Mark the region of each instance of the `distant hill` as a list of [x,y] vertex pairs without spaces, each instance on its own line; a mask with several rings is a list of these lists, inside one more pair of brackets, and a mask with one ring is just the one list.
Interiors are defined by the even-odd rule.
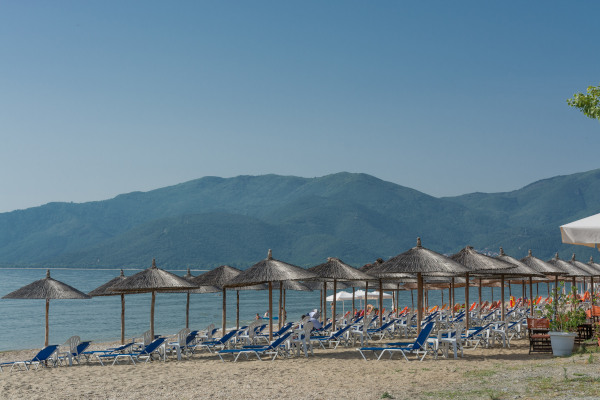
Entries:
[[273,248],[274,257],[304,266],[320,263],[331,255],[358,266],[380,257],[386,259],[414,246],[417,235],[422,237],[424,246],[449,255],[469,244],[483,251],[496,252],[501,245],[508,254],[521,259],[530,247],[540,258],[550,258],[557,250],[567,259],[574,250],[583,261],[598,253],[588,248],[562,245],[558,225],[600,212],[600,170],[542,180],[515,191],[504,193],[475,193],[454,197],[438,198],[364,174],[340,173],[314,178],[271,175],[228,178],[207,177],[147,192],[135,192],[121,195],[109,200],[77,204],[69,203],[50,203],[43,206],[0,214],[0,265],[89,267],[114,266],[147,266],[154,257],[162,267],[211,266],[226,264],[244,268],[264,258],[268,249]]

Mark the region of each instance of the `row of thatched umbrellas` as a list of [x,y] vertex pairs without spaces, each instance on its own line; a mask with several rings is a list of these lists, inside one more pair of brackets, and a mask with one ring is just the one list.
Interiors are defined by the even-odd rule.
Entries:
[[[150,332],[154,336],[154,306],[157,292],[186,292],[188,296],[186,310],[186,328],[189,323],[189,293],[223,292],[223,332],[226,327],[226,289],[237,290],[237,320],[239,325],[239,290],[269,289],[269,336],[272,340],[273,319],[272,289],[280,289],[279,322],[282,322],[282,293],[286,289],[305,289],[296,282],[322,282],[325,293],[329,287],[335,291],[342,282],[363,281],[367,292],[369,282],[379,282],[380,305],[382,301],[384,282],[394,282],[399,289],[399,283],[414,282],[417,286],[417,327],[423,318],[423,288],[426,281],[434,288],[452,288],[451,295],[457,285],[465,287],[465,304],[469,303],[470,278],[478,278],[481,296],[482,279],[491,277],[500,281],[503,289],[505,280],[529,278],[530,288],[534,277],[554,276],[557,284],[559,276],[572,278],[600,276],[600,265],[594,263],[584,264],[573,259],[569,262],[555,258],[546,262],[529,255],[520,261],[508,256],[501,249],[499,257],[491,257],[477,252],[469,246],[449,257],[424,248],[418,237],[417,246],[393,258],[357,269],[348,265],[336,258],[328,258],[327,262],[308,269],[304,269],[273,258],[270,249],[266,258],[244,271],[227,266],[222,266],[193,278],[189,272],[183,278],[156,267],[154,259],[152,267],[129,277],[119,276],[86,295],[76,289],[50,278],[49,271],[46,278],[35,282],[3,297],[8,299],[27,298],[46,299],[46,332],[45,343],[48,344],[48,311],[50,299],[85,298],[93,296],[120,295],[122,307],[121,322],[121,341],[124,342],[124,328],[125,294],[138,293],[151,293]],[[504,289],[501,293],[502,315],[504,320]],[[326,320],[326,307],[322,305],[323,316]],[[333,316],[336,312],[336,302],[333,302]],[[469,313],[466,314],[466,325],[469,326]]]

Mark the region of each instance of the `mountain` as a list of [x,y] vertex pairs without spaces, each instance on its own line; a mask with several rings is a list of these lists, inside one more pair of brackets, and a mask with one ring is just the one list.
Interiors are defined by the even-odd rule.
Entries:
[[417,236],[422,237],[424,246],[449,255],[469,244],[483,251],[497,252],[499,245],[516,258],[524,257],[530,247],[538,257],[548,258],[558,250],[565,259],[575,250],[580,260],[586,260],[593,251],[586,248],[562,245],[558,225],[596,213],[600,208],[600,170],[588,172],[545,179],[508,193],[475,193],[452,197],[438,198],[364,174],[340,173],[314,178],[270,175],[227,178],[207,177],[147,192],[135,192],[121,195],[109,200],[77,204],[69,203],[50,203],[43,206],[0,214],[0,265],[90,267],[113,266],[146,266],[153,257],[163,267],[203,266],[210,267],[227,264],[244,268],[264,258],[271,247],[276,258],[304,266],[320,263],[330,255],[358,266],[380,257],[386,259],[413,247]]

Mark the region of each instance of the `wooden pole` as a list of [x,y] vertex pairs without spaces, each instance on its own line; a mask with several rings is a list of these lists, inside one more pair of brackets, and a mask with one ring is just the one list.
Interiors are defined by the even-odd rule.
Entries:
[[529,277],[529,281],[530,303],[530,312],[532,318],[533,316],[534,305],[533,300],[533,291],[532,276]]
[[554,302],[555,316],[556,318],[558,303],[558,277],[556,274],[555,278],[555,282],[554,289],[555,295]]
[[236,329],[239,330],[239,313],[240,295],[239,290],[236,290],[236,301],[237,299],[236,306]]
[[269,308],[269,341],[271,342],[273,339],[273,327],[272,298],[272,282],[270,281],[268,282]]
[[286,308],[286,289],[284,289],[283,292],[283,309],[282,313],[283,319],[281,323],[283,327],[283,325],[286,321],[286,315],[287,317]]
[[504,276],[502,273],[501,278],[501,321],[505,321],[505,316],[504,297],[504,291],[505,287],[504,282]]
[[281,329],[282,325],[282,317],[283,297],[283,282],[279,282],[279,293],[278,312],[278,329]]
[[190,293],[188,290],[187,294],[186,309],[186,328],[190,329],[189,328],[189,316],[190,298]]
[[355,304],[355,287],[352,287],[352,300],[353,318],[354,316],[356,311]]
[[153,341],[154,339],[154,318],[155,306],[156,292],[152,290],[151,295],[151,307],[150,320],[151,318],[150,325],[150,334]]
[[479,317],[481,317],[482,305],[482,278],[479,278],[479,283],[478,292],[479,298],[478,313]]
[[396,305],[396,318],[399,318],[399,284],[397,284],[396,297],[395,303]]
[[379,326],[381,327],[383,324],[383,311],[382,313],[383,307],[383,288],[382,279],[379,279]]
[[49,309],[50,299],[46,299],[45,316],[45,347],[49,345]]
[[222,290],[222,335],[224,336],[226,333],[226,290],[224,287]]
[[418,310],[417,315],[417,330],[418,330],[417,334],[419,334],[421,330],[421,324],[423,317],[423,280],[422,276],[420,272],[418,272],[417,275],[417,287],[418,291],[417,306]]
[[121,344],[125,344],[125,295],[121,293],[121,340]]
[[332,323],[332,331],[333,333],[336,329],[336,325],[335,327],[336,321],[336,305],[337,281],[338,280],[334,279],[333,284],[333,294]]
[[365,321],[367,320],[367,297],[368,287],[369,285],[367,280],[365,283],[364,306],[364,311],[363,316],[364,314],[363,321]]
[[327,309],[326,305],[327,291],[327,282],[324,282],[323,285],[324,294],[323,297],[323,325],[326,325],[327,321]]
[[454,277],[451,277],[451,285],[450,296],[451,314],[453,318],[454,316],[454,312],[455,294],[455,286]]
[[468,332],[470,322],[469,301],[469,273],[467,272],[465,277],[465,281],[466,285],[465,286],[465,328]]

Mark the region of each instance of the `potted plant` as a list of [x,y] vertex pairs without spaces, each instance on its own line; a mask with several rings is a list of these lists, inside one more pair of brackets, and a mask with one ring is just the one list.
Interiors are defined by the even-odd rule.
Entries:
[[[544,316],[550,320],[550,329],[549,333],[554,356],[567,356],[572,354],[575,340],[578,334],[578,327],[586,322],[586,315],[584,310],[578,306],[580,301],[576,295],[576,288],[573,287],[570,295],[564,295],[559,297],[555,304],[547,304],[545,308]],[[560,292],[563,286],[562,284],[556,289]]]

